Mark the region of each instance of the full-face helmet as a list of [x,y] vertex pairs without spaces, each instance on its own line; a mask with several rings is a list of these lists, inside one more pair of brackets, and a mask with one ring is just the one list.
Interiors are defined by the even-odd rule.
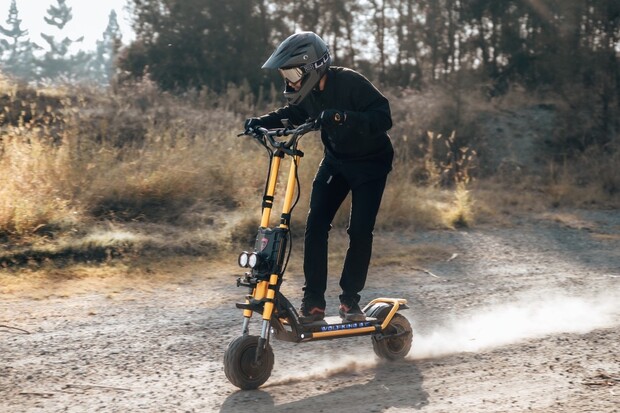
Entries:
[[[314,32],[301,32],[292,35],[282,42],[264,64],[262,69],[278,69],[284,80],[285,86],[284,95],[290,105],[298,105],[319,82],[328,69],[331,62],[328,45]],[[297,90],[290,85],[301,81],[301,87]]]

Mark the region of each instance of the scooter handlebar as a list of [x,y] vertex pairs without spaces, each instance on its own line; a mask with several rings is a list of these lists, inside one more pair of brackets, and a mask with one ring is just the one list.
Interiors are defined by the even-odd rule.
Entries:
[[[306,133],[316,130],[315,121],[311,120],[295,128],[286,128],[268,129],[261,127],[251,128],[240,134],[237,136],[249,135],[259,139],[265,138],[266,143],[270,146],[276,149],[288,149],[292,147],[294,143]],[[279,141],[275,139],[275,137],[290,136],[292,137],[285,141]]]

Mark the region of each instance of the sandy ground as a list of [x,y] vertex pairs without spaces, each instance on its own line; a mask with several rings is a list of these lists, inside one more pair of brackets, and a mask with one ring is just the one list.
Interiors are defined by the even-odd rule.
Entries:
[[[380,235],[376,241],[397,244],[406,252],[433,249],[441,252],[425,262],[373,266],[364,295],[365,301],[379,295],[407,298],[411,307],[404,312],[414,327],[414,347],[405,362],[383,363],[375,358],[369,337],[297,344],[272,341],[276,361],[272,376],[259,391],[238,391],[225,378],[221,359],[228,343],[240,333],[241,315],[234,305],[246,291],[235,287],[235,257],[231,257],[231,267],[222,271],[203,262],[178,267],[178,277],[133,287],[105,278],[78,292],[42,297],[22,291],[2,293],[0,305],[0,412],[276,412],[301,411],[324,412],[620,412],[620,211],[575,211],[518,220],[511,227]],[[290,275],[282,289],[293,302],[299,302],[300,278]],[[337,277],[331,277],[328,311],[336,312]]]

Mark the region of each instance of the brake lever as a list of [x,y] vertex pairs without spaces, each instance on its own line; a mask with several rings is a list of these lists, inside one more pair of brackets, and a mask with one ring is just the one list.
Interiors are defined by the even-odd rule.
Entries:
[[256,132],[253,128],[249,128],[245,130],[245,131],[238,134],[237,133],[237,137],[248,136],[253,136],[257,133]]
[[259,129],[249,128],[245,130],[245,131],[238,134],[237,133],[237,137],[248,136],[250,136],[254,138],[259,138],[262,136],[258,130]]

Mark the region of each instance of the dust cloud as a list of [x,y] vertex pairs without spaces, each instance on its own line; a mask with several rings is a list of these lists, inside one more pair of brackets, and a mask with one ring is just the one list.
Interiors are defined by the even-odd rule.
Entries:
[[476,309],[465,315],[457,318],[427,334],[416,335],[414,326],[414,339],[412,351],[409,355],[408,359],[424,359],[462,352],[474,352],[553,334],[566,333],[575,333],[582,334],[600,328],[611,327],[620,323],[620,293],[607,293],[596,296],[582,297],[555,294],[544,297],[539,294],[524,295],[512,302]]
[[[586,333],[595,329],[610,327],[620,324],[620,291],[619,293],[585,297],[570,296],[561,293],[549,294],[542,296],[538,293],[522,295],[511,302],[473,309],[468,313],[432,330],[425,334],[416,334],[415,319],[411,320],[413,324],[413,347],[406,360],[433,358],[464,352],[477,352],[530,339],[563,333]],[[364,353],[364,357],[341,357],[315,362],[298,374],[287,374],[283,377],[271,379],[264,387],[289,385],[310,380],[316,381],[343,374],[361,373],[375,367],[379,361],[374,355],[368,342],[368,349],[358,349]]]

